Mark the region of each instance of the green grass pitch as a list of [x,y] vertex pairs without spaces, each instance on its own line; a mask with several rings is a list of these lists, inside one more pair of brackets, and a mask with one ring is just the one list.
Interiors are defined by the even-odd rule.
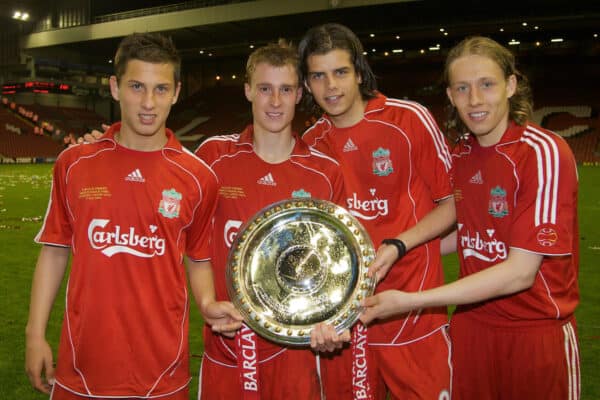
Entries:
[[[45,395],[35,392],[30,386],[24,371],[24,333],[27,317],[32,274],[40,247],[33,243],[33,238],[40,228],[47,204],[51,178],[51,165],[0,165],[0,399],[13,400],[25,400],[48,399]],[[600,270],[596,264],[600,251],[600,167],[580,167],[580,194],[579,209],[581,244],[580,275],[581,303],[576,313],[580,344],[582,381],[582,399],[600,399],[600,382],[597,378],[600,367]],[[190,335],[192,355],[191,368],[193,379],[190,388],[191,398],[196,399],[197,379],[202,351],[202,322],[194,305],[191,312]],[[64,304],[64,284],[53,309],[46,336],[55,350],[59,335]],[[447,280],[455,279],[457,271],[456,257],[449,256],[444,259]]]

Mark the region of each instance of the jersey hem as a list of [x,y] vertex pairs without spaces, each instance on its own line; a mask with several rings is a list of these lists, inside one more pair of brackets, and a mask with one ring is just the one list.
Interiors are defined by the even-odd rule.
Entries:
[[[452,317],[453,318],[457,317],[475,320],[479,323],[498,329],[514,330],[524,328],[539,328],[544,329],[551,326],[559,326],[575,321],[574,314],[571,314],[562,318],[528,319],[524,320],[520,318],[515,320],[502,318],[497,318],[485,316],[481,313],[474,310],[461,310],[457,308]],[[452,325],[452,318],[449,324]]]
[[541,252],[514,246],[510,246],[508,247],[512,249],[516,249],[533,254],[536,254],[546,256],[553,256],[557,257],[562,256],[569,256],[573,254],[571,252],[561,253],[551,253]]
[[429,332],[421,336],[406,341],[400,342],[369,342],[368,345],[371,346],[403,346],[411,344],[427,338],[433,335],[441,330],[449,327],[449,322],[441,325]]
[[128,399],[132,398],[143,399],[159,399],[163,397],[170,396],[180,391],[185,389],[190,383],[192,378],[190,376],[184,385],[170,392],[157,395],[97,395],[92,394],[82,393],[70,388],[61,382],[57,379],[55,379],[55,384],[56,384],[65,390],[75,395],[85,397],[91,398],[108,399]]

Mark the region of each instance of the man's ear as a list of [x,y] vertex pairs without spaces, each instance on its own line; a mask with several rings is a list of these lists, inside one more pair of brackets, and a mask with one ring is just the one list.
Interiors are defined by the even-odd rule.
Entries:
[[119,101],[119,91],[118,82],[116,76],[112,75],[109,80],[110,89],[111,93],[112,96],[115,101]]
[[517,78],[515,74],[512,74],[508,77],[507,82],[507,97],[510,98],[515,94],[517,87]]
[[249,83],[245,83],[244,86],[244,92],[246,97],[249,102],[251,102],[253,101],[251,87]]
[[173,99],[172,101],[172,105],[173,105],[177,102],[179,94],[180,94],[181,86],[181,82],[178,82],[175,90],[175,94]]
[[446,89],[446,93],[449,100],[453,107],[454,105],[455,107],[454,103],[451,93],[451,91],[450,87],[447,87]]
[[296,98],[295,104],[298,104],[302,98],[303,89],[302,87],[298,87]]

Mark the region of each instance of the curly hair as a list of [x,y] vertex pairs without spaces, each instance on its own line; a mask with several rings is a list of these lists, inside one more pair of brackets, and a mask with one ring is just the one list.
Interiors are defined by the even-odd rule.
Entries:
[[[351,61],[357,73],[361,78],[362,81],[359,88],[363,99],[367,100],[375,97],[377,88],[376,78],[370,67],[364,54],[363,46],[357,36],[348,28],[340,24],[332,23],[322,25],[310,28],[301,40],[298,47],[300,62],[300,77],[302,82],[305,82],[308,75],[308,58],[313,54],[323,55],[333,50],[339,49],[347,51],[350,55]],[[310,93],[305,93],[304,100],[304,105],[307,110],[314,112],[320,110],[313,97]]]
[[[515,57],[508,49],[488,37],[476,36],[466,38],[450,50],[446,59],[445,66],[442,79],[446,86],[450,86],[450,68],[453,62],[461,57],[469,55],[477,55],[489,58],[495,62],[501,69],[506,79],[513,74],[517,78],[517,86],[514,94],[509,100],[509,118],[519,125],[523,125],[531,118],[533,107],[531,89],[527,77],[520,72],[516,67]],[[461,120],[455,107],[449,104],[449,112],[446,127],[448,132],[455,130],[458,135],[462,136],[468,129],[462,120]],[[458,139],[454,137],[450,139]]]
[[116,53],[114,60],[114,65],[115,75],[118,81],[124,75],[128,62],[135,59],[146,62],[159,64],[164,63],[171,63],[174,67],[174,79],[176,84],[180,82],[181,66],[181,59],[175,46],[172,39],[158,33],[134,33],[127,36],[121,41]]

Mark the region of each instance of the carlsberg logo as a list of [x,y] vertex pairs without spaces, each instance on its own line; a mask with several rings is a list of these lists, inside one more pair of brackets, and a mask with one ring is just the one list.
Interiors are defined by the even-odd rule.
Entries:
[[[366,220],[373,220],[380,216],[384,216],[388,215],[388,200],[375,197],[366,200],[360,199],[355,191],[351,197],[347,198],[347,207],[353,216]],[[374,188],[371,193],[375,193]]]
[[[143,236],[137,233],[133,227],[123,229],[118,224],[109,229],[103,230],[111,220],[105,219],[93,219],[88,228],[88,237],[90,244],[94,249],[99,250],[109,258],[118,253],[125,253],[140,257],[149,258],[156,255],[161,256],[165,253],[165,239],[157,236]],[[156,231],[156,227],[151,227],[152,232]]]

